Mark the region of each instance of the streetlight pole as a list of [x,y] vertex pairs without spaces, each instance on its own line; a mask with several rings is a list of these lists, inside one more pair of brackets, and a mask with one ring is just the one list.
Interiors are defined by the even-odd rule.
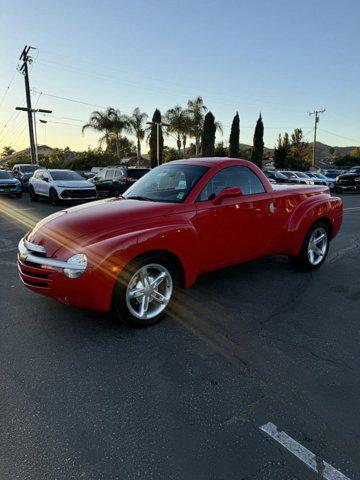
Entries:
[[156,125],[156,129],[157,157],[157,166],[159,166],[160,158],[160,127],[165,126],[170,126],[170,124],[163,122],[158,122],[150,121],[146,123],[149,125]]

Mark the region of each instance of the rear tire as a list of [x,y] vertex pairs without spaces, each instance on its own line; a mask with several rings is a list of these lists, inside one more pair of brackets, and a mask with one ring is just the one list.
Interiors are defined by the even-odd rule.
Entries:
[[129,327],[134,328],[144,328],[156,324],[165,317],[171,308],[174,301],[175,294],[178,284],[178,273],[176,267],[166,257],[150,256],[141,257],[131,262],[120,274],[114,289],[112,304],[113,308],[113,312],[117,320]]
[[35,202],[39,200],[39,198],[37,194],[36,194],[34,189],[32,185],[30,185],[29,190],[29,192],[30,200]]
[[59,198],[57,193],[56,190],[52,189],[49,192],[49,197],[51,204],[55,206],[59,204]]
[[308,231],[303,242],[300,252],[297,256],[289,256],[289,259],[296,268],[303,271],[314,271],[321,267],[325,261],[328,253],[330,240],[330,234],[329,227],[326,223],[319,221],[312,225]]

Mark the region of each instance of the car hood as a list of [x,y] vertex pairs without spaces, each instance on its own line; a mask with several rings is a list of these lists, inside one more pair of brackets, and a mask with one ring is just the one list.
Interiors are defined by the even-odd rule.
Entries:
[[20,182],[16,179],[0,179],[0,184],[3,185],[12,185],[17,184]]
[[355,178],[360,177],[360,173],[345,173],[347,174],[342,174],[337,177],[340,179],[351,179]]
[[62,247],[68,247],[76,251],[81,247],[86,246],[109,236],[113,236],[128,232],[140,224],[150,222],[156,217],[172,213],[180,204],[163,203],[117,198],[112,198],[81,205],[60,211],[40,221],[26,237],[31,242],[45,247],[48,256],[52,256]]
[[94,186],[92,183],[86,180],[71,180],[73,181],[67,180],[58,180],[53,182],[56,186],[70,188],[93,188]]

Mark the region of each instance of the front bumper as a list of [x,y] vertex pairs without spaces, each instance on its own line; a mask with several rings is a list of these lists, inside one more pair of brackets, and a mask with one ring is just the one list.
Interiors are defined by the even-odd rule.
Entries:
[[19,243],[18,250],[18,268],[19,276],[23,284],[29,289],[37,293],[48,296],[61,302],[75,307],[80,308],[98,311],[108,311],[111,307],[111,302],[112,292],[115,281],[111,275],[107,275],[102,267],[95,268],[89,265],[81,276],[75,279],[69,279],[63,272],[64,268],[77,270],[83,267],[79,264],[71,264],[67,262],[51,258],[46,257],[44,253],[32,251],[27,248],[23,238]]
[[0,186],[0,194],[8,195],[21,193],[22,192],[22,188],[21,184],[15,184],[17,185]]
[[73,189],[63,188],[59,193],[59,198],[63,200],[77,200],[75,201],[84,200],[93,200],[97,199],[97,192],[95,188],[91,189],[92,188],[82,189]]

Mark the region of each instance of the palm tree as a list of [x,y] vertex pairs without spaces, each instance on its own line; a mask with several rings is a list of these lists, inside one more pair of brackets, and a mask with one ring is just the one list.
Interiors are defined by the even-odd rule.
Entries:
[[190,127],[189,114],[188,110],[184,110],[181,106],[177,105],[166,112],[165,117],[166,121],[170,124],[167,128],[167,133],[172,133],[176,136],[177,148],[180,155],[181,152],[181,147],[182,145],[185,152],[187,137],[190,132]]
[[198,96],[193,100],[189,100],[187,104],[191,120],[191,124],[190,128],[191,130],[191,134],[195,139],[196,152],[196,156],[198,156],[200,152],[200,144],[204,121],[204,116],[207,110],[207,108],[204,104],[202,97]]
[[112,140],[115,141],[117,156],[119,159],[121,158],[120,143],[121,134],[124,130],[128,132],[130,131],[128,118],[119,111],[119,110],[109,106],[104,112],[96,111],[92,112],[88,123],[82,127],[82,133],[89,128],[104,133],[100,140],[100,143],[106,142],[108,148]]
[[147,113],[140,111],[139,107],[136,107],[130,117],[128,117],[128,123],[130,128],[132,132],[135,136],[137,140],[137,159],[140,160],[141,158],[141,141],[144,139],[145,135],[146,128],[144,124],[145,121],[148,117]]

